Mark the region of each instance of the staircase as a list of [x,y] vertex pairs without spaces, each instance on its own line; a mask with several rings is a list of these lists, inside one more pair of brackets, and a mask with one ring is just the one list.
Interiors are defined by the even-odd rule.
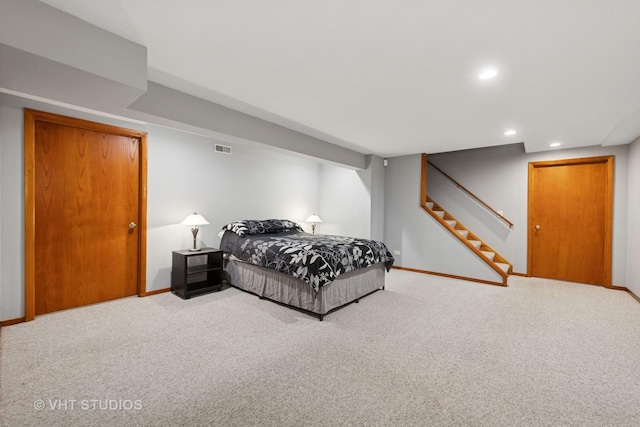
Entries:
[[456,238],[471,249],[474,253],[488,265],[501,275],[502,279],[502,286],[507,286],[507,280],[508,276],[512,271],[512,265],[505,259],[488,245],[471,232],[462,224],[434,201],[425,195],[426,199],[421,205],[424,209],[447,229]]

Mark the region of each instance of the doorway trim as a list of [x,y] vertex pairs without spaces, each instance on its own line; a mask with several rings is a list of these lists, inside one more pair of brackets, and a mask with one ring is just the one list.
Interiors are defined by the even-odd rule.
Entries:
[[606,188],[604,198],[605,208],[604,229],[604,288],[612,288],[612,256],[613,216],[614,166],[614,155],[604,156],[547,161],[533,162],[529,162],[528,173],[527,242],[527,276],[532,278],[533,254],[533,231],[534,227],[532,215],[533,195],[534,183],[533,173],[536,168],[540,168],[558,166],[565,166],[600,163],[605,163],[607,168],[606,174],[607,178]]
[[35,160],[36,122],[46,122],[128,137],[137,138],[139,142],[139,166],[138,235],[137,288],[138,296],[146,296],[146,265],[147,215],[147,151],[146,132],[138,131],[100,123],[24,108],[24,153],[25,181],[24,185],[25,199],[25,321],[32,321],[35,317],[35,228],[36,224],[35,211],[36,206],[35,199]]

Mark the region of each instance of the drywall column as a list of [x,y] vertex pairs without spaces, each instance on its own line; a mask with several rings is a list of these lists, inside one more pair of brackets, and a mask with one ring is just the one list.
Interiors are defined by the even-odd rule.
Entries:
[[385,201],[385,180],[386,168],[384,165],[385,160],[375,155],[367,155],[367,173],[369,177],[369,189],[371,200],[371,211],[370,228],[371,226],[370,239],[384,241],[384,223]]
[[2,283],[3,245],[2,235],[3,225],[3,210],[2,185],[3,181],[2,172],[3,169],[2,164],[2,139],[3,141],[2,134],[2,93],[0,93],[0,321],[2,318],[1,308],[2,306]]
[[2,297],[0,308],[0,320],[6,320],[18,318],[23,315],[24,301],[24,192],[23,180],[24,174],[22,116],[23,110],[8,108],[0,104],[0,141],[2,154],[0,158],[0,191],[2,198],[0,205],[0,290]]
[[636,296],[640,296],[640,266],[637,261],[640,259],[640,219],[640,199],[638,196],[640,193],[640,137],[630,144],[628,159],[628,190],[627,243],[628,250],[627,255],[627,288],[631,290]]

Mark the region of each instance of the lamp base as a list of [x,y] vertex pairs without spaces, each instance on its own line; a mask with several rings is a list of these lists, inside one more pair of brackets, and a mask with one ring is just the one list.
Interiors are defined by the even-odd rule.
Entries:
[[200,249],[197,249],[196,246],[196,238],[199,230],[197,226],[195,226],[190,230],[192,231],[193,239],[193,248],[190,248],[187,250],[192,251],[200,251]]
[[188,251],[194,252],[201,251],[201,248],[188,248]]

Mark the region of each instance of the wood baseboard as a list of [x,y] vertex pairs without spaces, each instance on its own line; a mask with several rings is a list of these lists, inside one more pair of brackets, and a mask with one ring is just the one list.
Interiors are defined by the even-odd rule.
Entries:
[[[0,321],[0,327],[8,326],[16,324],[25,322],[27,318],[23,317],[18,318],[6,320],[4,321]],[[150,296],[163,293],[171,291],[170,290],[170,288],[163,288],[165,289],[153,290],[155,291],[145,292],[145,293],[138,296],[142,297]]]
[[511,273],[510,274],[510,275],[524,277],[529,277],[528,274],[525,273],[513,272]]
[[0,321],[0,327],[3,327],[12,325],[25,322],[26,320],[26,318],[25,317],[21,317],[19,318],[6,320],[4,321]]
[[497,282],[467,277],[454,275],[443,273],[429,271],[405,267],[397,266],[393,266],[392,268],[400,270],[432,275],[436,276],[449,278],[468,281],[479,283],[488,284],[496,286],[504,287],[503,282]]
[[612,286],[611,289],[616,290],[624,291],[628,293],[639,303],[640,303],[640,297],[634,293],[626,287],[620,286]]
[[[400,270],[409,271],[418,273],[450,278],[498,286],[504,286],[499,282],[494,282],[460,276],[453,275],[410,268],[398,266],[393,266],[392,268]],[[16,324],[25,322],[25,317],[21,317],[19,318],[11,319],[3,321],[0,321],[0,327],[10,326]],[[630,296],[640,303],[640,297],[625,287],[619,286],[611,286],[613,287],[610,289],[624,291],[630,294]],[[170,288],[161,289],[148,292],[141,296],[141,297],[154,295],[169,292]],[[526,274],[518,273],[513,272],[512,275],[528,277]]]
[[142,297],[143,297],[155,295],[163,293],[168,292],[172,289],[168,288],[163,288],[165,289],[161,289],[147,292],[145,292],[139,296]]

